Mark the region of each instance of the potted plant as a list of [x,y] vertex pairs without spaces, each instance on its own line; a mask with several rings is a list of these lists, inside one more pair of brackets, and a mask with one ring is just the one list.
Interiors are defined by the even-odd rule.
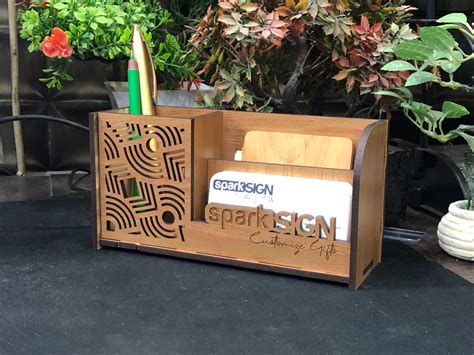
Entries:
[[454,13],[445,16],[436,21],[441,25],[433,27],[425,27],[420,29],[418,39],[401,43],[391,48],[397,59],[385,65],[382,69],[389,72],[407,71],[411,73],[404,86],[392,91],[381,90],[375,94],[393,97],[403,110],[406,117],[422,132],[428,136],[442,143],[446,143],[458,138],[462,138],[467,142],[468,148],[465,154],[464,167],[464,173],[469,186],[470,194],[468,200],[454,202],[450,205],[448,214],[443,217],[438,227],[439,246],[448,253],[459,258],[474,261],[474,138],[473,134],[474,126],[460,125],[455,129],[447,131],[444,124],[448,121],[466,116],[470,114],[466,107],[450,101],[446,101],[441,104],[440,111],[422,102],[415,101],[411,92],[408,88],[424,84],[437,85],[446,88],[471,92],[474,88],[454,80],[454,74],[462,64],[474,61],[474,54],[465,53],[448,30],[460,31],[474,41],[474,31],[472,25],[468,23],[466,15],[459,13]]
[[158,1],[146,0],[51,0],[45,1],[33,0],[23,2],[19,12],[21,29],[20,36],[29,42],[29,52],[40,51],[49,58],[50,66],[43,70],[48,76],[41,79],[49,88],[62,89],[64,82],[73,79],[67,68],[72,58],[82,61],[97,59],[106,62],[125,60],[130,57],[132,28],[132,24],[139,24],[146,40],[152,51],[154,64],[159,70],[165,88],[176,88],[182,80],[193,78],[191,62],[186,56],[187,51],[177,37],[168,31],[167,27],[172,21],[170,12],[162,8]]

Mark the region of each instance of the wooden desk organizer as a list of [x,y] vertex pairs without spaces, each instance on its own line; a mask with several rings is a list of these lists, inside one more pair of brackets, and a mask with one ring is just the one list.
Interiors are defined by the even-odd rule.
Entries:
[[[125,109],[92,114],[90,124],[94,183],[93,204],[95,233],[94,242],[96,248],[108,246],[214,262],[346,283],[352,288],[358,288],[380,260],[383,228],[384,189],[388,126],[386,121],[308,116],[302,116],[164,107],[156,107],[156,116],[129,115]],[[243,171],[350,182],[353,186],[350,242],[267,231],[257,222],[251,222],[251,213],[258,214],[257,210],[232,206],[213,206],[220,211],[228,211],[208,223],[205,214],[211,206],[206,206],[210,178],[213,173],[225,170]],[[246,132],[256,130],[347,137],[353,141],[355,155],[352,170],[347,170],[233,161],[234,152],[242,147]],[[230,215],[238,212],[249,217],[245,223],[225,223],[217,219],[231,219]]]

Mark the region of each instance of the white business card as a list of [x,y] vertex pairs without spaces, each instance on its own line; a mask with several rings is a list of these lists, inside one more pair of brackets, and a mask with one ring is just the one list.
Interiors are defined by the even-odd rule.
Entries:
[[302,228],[308,230],[315,225],[317,216],[323,216],[325,221],[335,220],[335,240],[347,241],[349,239],[352,201],[352,185],[346,182],[322,180],[240,172],[224,171],[215,174],[212,178],[210,184],[208,202],[247,207],[263,206],[263,208],[279,212],[283,211],[300,215],[304,214],[315,218],[305,219],[302,223]]

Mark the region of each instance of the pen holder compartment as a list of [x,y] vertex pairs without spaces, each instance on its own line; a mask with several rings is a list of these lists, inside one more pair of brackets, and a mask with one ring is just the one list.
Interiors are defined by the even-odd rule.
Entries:
[[[383,228],[383,201],[387,135],[387,122],[370,120],[269,114],[163,107],[156,107],[156,116],[129,115],[125,109],[92,114],[90,120],[93,175],[95,179],[93,204],[96,247],[117,247],[221,263],[341,282],[357,288],[380,261],[381,243]],[[342,241],[282,234],[273,243],[274,233],[256,230],[254,225],[231,224],[223,226],[209,220],[207,200],[209,181],[212,172],[224,170],[242,171],[348,182],[353,185],[352,216],[349,241]],[[241,148],[246,132],[254,130],[347,137],[353,142],[355,153],[351,170],[231,161],[236,150]],[[214,207],[249,215],[268,212],[245,207],[220,205]]]

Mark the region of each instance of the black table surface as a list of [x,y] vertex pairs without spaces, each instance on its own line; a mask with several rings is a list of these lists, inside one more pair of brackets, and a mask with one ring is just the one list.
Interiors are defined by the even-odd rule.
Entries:
[[86,194],[77,194],[45,201],[0,204],[0,354],[63,354],[234,353],[272,354],[277,353],[453,353],[466,354],[474,352],[472,321],[474,313],[474,286],[435,263],[429,261],[407,246],[395,241],[384,241],[382,262],[357,292],[342,285],[212,264],[113,249],[93,250],[91,241],[90,218],[90,197]]

